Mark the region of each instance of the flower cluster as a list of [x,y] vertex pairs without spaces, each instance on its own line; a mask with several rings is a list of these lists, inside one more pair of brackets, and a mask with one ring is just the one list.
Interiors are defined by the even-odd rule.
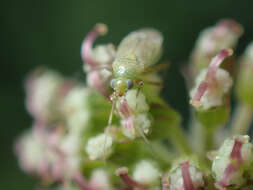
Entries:
[[[84,63],[83,68],[86,74],[86,84],[64,76],[47,68],[38,68],[29,75],[25,82],[26,97],[25,101],[26,107],[33,120],[31,128],[18,138],[15,144],[15,151],[21,168],[27,173],[35,176],[41,180],[41,189],[67,190],[128,190],[132,189],[147,190],[195,190],[206,189],[232,190],[241,189],[246,190],[253,189],[253,145],[248,134],[253,115],[253,44],[248,45],[244,54],[239,59],[233,55],[239,38],[243,33],[243,26],[232,20],[226,19],[218,22],[215,26],[204,29],[201,33],[191,54],[188,66],[184,73],[190,99],[191,115],[187,133],[182,125],[180,114],[168,105],[166,101],[161,98],[162,80],[158,73],[163,68],[164,64],[146,68],[142,75],[130,80],[118,81],[117,85],[121,87],[125,93],[117,93],[113,87],[115,82],[115,67],[121,67],[121,62],[112,66],[119,53],[113,44],[108,44],[93,46],[96,36],[107,34],[107,26],[103,24],[97,24],[83,41],[81,49],[81,57]],[[231,115],[231,96],[233,84],[237,100],[234,111]],[[146,39],[145,32],[138,40]],[[126,68],[116,68],[120,71]]]

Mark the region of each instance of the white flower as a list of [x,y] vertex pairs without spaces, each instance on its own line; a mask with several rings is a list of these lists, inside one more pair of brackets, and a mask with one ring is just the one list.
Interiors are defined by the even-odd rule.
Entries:
[[253,42],[251,42],[247,47],[245,51],[245,57],[246,57],[250,60],[252,61],[249,63],[252,63],[253,61],[252,62],[253,58]]
[[68,133],[67,135],[63,137],[61,141],[60,148],[63,151],[64,155],[64,165],[62,166],[63,168],[63,174],[65,178],[69,179],[80,169],[81,165],[82,156],[81,154],[82,136],[81,138],[80,134],[74,133]]
[[103,157],[105,153],[107,157],[112,151],[113,139],[109,134],[100,134],[96,136],[89,139],[85,149],[90,159],[93,160],[103,158]]
[[[246,136],[240,135],[242,136],[235,136],[231,138],[226,139],[223,144],[218,151],[213,161],[212,168],[213,173],[215,174],[215,178],[218,183],[219,183],[224,180],[224,176],[229,176],[226,174],[226,170],[233,161],[233,159],[237,159],[231,157],[232,151],[235,145],[235,141],[243,143],[242,144],[241,148],[239,150],[239,155],[236,155],[242,158],[242,163],[238,163],[238,161],[234,161],[238,164],[237,166],[243,165],[247,165],[251,160],[252,156],[252,145],[249,141],[249,136],[245,135]],[[231,170],[232,173],[231,178],[227,179],[229,184],[224,184],[226,185],[233,184],[237,184],[237,185],[241,184],[242,180],[243,171],[239,168],[232,171]],[[237,150],[238,152],[238,148],[236,148]]]
[[105,65],[109,63],[113,63],[112,62],[115,56],[115,50],[112,45],[108,44],[110,45],[98,45],[93,49],[92,54],[92,55],[97,62],[101,65]]
[[138,114],[135,119],[135,125],[143,130],[143,131],[146,135],[149,131],[149,129],[151,125],[151,121],[147,114]]
[[134,170],[133,177],[134,179],[140,183],[148,184],[152,184],[157,183],[160,177],[160,173],[159,169],[155,166],[155,164],[150,161],[146,160],[142,160],[141,162],[137,163],[137,164]]
[[88,127],[88,123],[90,118],[90,113],[88,109],[84,109],[70,115],[67,119],[67,124],[70,130],[70,133],[77,133],[77,134],[81,133]]
[[111,184],[110,181],[109,177],[106,171],[102,169],[95,169],[92,173],[91,178],[89,184],[91,187],[97,190],[111,190],[113,189]]
[[232,48],[237,44],[239,38],[242,34],[243,33],[243,29],[241,25],[234,21],[233,20],[225,19],[226,20],[222,20],[215,25],[216,26],[209,27],[202,31],[196,43],[196,49],[201,52],[208,55],[212,55],[217,53],[218,52],[223,49]]
[[[201,98],[201,108],[204,110],[210,109],[210,108],[219,106],[223,104],[223,98],[225,94],[229,91],[232,85],[233,81],[228,72],[223,69],[221,69],[219,68],[216,73],[216,82],[215,86],[211,87],[209,87]],[[197,92],[199,86],[205,79],[207,73],[207,69],[203,69],[196,79],[196,82],[195,87],[191,90],[190,95],[192,99],[193,99]]]
[[21,159],[21,163],[20,163],[24,170],[36,170],[37,167],[42,160],[43,162],[44,156],[44,151],[45,147],[40,138],[34,138],[34,137],[31,132],[29,132],[27,133],[21,137],[20,142],[19,142],[21,146],[20,154]]
[[72,132],[81,133],[88,126],[88,122],[90,117],[89,104],[88,98],[90,94],[90,91],[85,87],[81,86],[77,86],[70,90],[70,91],[66,96],[63,101],[62,109],[65,116],[66,116],[66,120],[69,128]]
[[141,92],[140,91],[137,97],[137,91],[139,90],[133,89],[130,90],[128,90],[125,97],[127,102],[127,105],[133,110],[138,113],[143,112],[147,112],[149,111],[149,107],[146,101],[146,99],[143,93]]
[[197,41],[197,46],[198,50],[204,53],[209,54],[214,54],[223,49],[230,48],[234,47],[236,44],[238,40],[239,35],[230,30],[224,30],[224,32],[219,35],[215,34],[215,27],[210,27],[208,28],[203,30],[200,34],[200,36],[198,40]]
[[169,182],[170,190],[184,190],[184,180],[190,180],[194,188],[195,189],[199,189],[199,188],[204,186],[204,175],[203,173],[198,166],[193,163],[189,161],[188,164],[189,164],[185,171],[183,172],[189,172],[190,178],[191,179],[184,179],[182,174],[183,170],[181,164],[185,162],[185,163],[188,161],[184,161],[174,165],[173,166],[169,173]]
[[68,93],[64,99],[62,110],[67,114],[72,114],[73,112],[77,112],[81,110],[89,108],[88,107],[88,97],[90,93],[88,89],[88,88],[81,86],[76,86]]
[[29,111],[33,114],[33,116],[42,120],[48,120],[52,117],[52,113],[55,108],[54,102],[55,104],[57,100],[58,99],[56,99],[59,94],[59,88],[63,81],[62,77],[57,73],[52,71],[46,71],[36,76],[37,75],[31,76],[30,82],[28,79],[28,86],[29,84],[28,89],[26,103]]
[[138,137],[142,135],[139,134],[138,127],[142,132],[144,134],[148,134],[149,130],[151,126],[151,120],[148,114],[147,114],[142,113],[135,116],[131,116],[125,119],[122,119],[121,122],[122,131],[125,136],[131,139],[133,139],[138,136]]
[[82,138],[81,138],[80,134],[72,133],[74,134],[69,133],[68,135],[64,136],[64,137],[61,142],[61,145],[60,146],[63,151],[68,155],[76,154],[80,153],[81,147],[80,149],[81,143]]
[[20,139],[17,143],[17,153],[19,157],[20,164],[23,169],[28,172],[36,172],[34,173],[40,172],[40,169],[46,167],[45,163],[49,164],[53,164],[57,161],[57,157],[56,153],[52,151],[52,150],[45,141],[44,136],[40,134],[36,131],[34,129],[36,128],[33,128],[33,130],[26,132]]

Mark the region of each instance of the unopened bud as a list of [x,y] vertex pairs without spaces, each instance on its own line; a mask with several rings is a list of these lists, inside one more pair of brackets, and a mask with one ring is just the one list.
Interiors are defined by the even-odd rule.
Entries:
[[245,136],[240,135],[242,136],[235,136],[224,141],[223,145],[221,146],[216,155],[213,161],[212,168],[212,170],[215,175],[216,182],[216,186],[220,189],[226,188],[227,186],[232,185],[239,186],[241,185],[243,181],[243,177],[245,166],[247,166],[251,163],[252,153],[252,145],[249,141],[249,136],[245,135]]
[[166,179],[163,179],[163,182],[166,188],[168,187],[169,190],[197,190],[205,186],[204,174],[198,166],[193,162],[189,160],[185,160],[179,162],[175,164],[173,164],[172,168],[167,176],[167,182]]
[[153,185],[158,184],[158,182],[160,177],[160,173],[158,167],[152,162],[147,160],[143,160],[138,163],[137,164],[134,170],[133,174],[133,178],[137,181],[141,183],[149,185]]
[[90,117],[89,103],[88,98],[90,94],[90,91],[86,88],[82,86],[75,86],[77,87],[72,88],[66,96],[63,101],[62,107],[61,108],[64,115],[66,119],[68,127],[72,132],[74,132],[78,133],[83,132],[84,129],[87,128],[89,119]]
[[112,190],[115,188],[113,188],[111,183],[110,180],[108,173],[104,170],[102,169],[97,169],[93,171],[89,182],[89,185],[92,189],[97,190]]
[[234,49],[237,44],[239,38],[242,34],[243,33],[243,29],[241,25],[234,21],[229,19],[224,19],[217,23],[215,26],[205,29],[201,32],[199,37],[197,41],[191,57],[192,67],[194,67],[195,74],[199,73],[202,69],[208,67],[208,65],[212,57],[216,55],[220,50],[225,49]]
[[90,159],[93,160],[100,159],[104,157],[104,156],[108,156],[112,153],[113,137],[108,134],[100,134],[96,136],[89,139],[85,149]]
[[25,85],[26,89],[26,105],[28,110],[33,117],[40,121],[46,122],[54,120],[58,118],[58,113],[59,113],[57,109],[60,92],[61,85],[63,84],[63,78],[56,72],[48,70],[44,70],[40,71],[37,70],[29,76],[27,80]]

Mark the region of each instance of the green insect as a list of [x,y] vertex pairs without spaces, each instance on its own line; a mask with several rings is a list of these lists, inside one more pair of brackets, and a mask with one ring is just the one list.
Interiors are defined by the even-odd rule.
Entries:
[[111,82],[111,86],[114,91],[114,97],[121,96],[125,94],[127,90],[132,88],[136,84],[142,84],[143,82],[141,79],[143,74],[153,66],[159,59],[161,55],[162,51],[163,36],[160,32],[154,29],[142,29],[131,33],[124,38],[120,44],[117,51],[115,60],[112,65],[114,80],[113,78]]
[[[112,103],[112,107],[108,123],[108,128],[111,126],[113,113],[114,113],[115,102],[116,102],[118,97],[125,95],[127,91],[135,86],[138,86],[138,93],[144,82],[149,84],[158,85],[153,81],[143,80],[143,76],[146,74],[157,71],[167,64],[162,64],[155,66],[153,64],[157,63],[162,53],[162,48],[163,38],[162,34],[158,31],[154,29],[141,29],[127,35],[122,41],[118,47],[115,58],[114,62],[112,63],[113,77],[114,77],[111,81],[111,86],[114,91],[111,97]],[[140,127],[136,126],[137,131],[147,144],[151,145],[150,144]],[[136,96],[138,96],[137,92]]]

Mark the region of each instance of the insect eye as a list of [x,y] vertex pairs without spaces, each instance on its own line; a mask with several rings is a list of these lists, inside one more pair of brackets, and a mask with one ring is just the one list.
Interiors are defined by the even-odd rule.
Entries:
[[132,80],[127,80],[127,85],[128,89],[131,89],[133,87],[133,83]]
[[110,86],[114,89],[116,80],[114,79],[113,78],[110,82]]

